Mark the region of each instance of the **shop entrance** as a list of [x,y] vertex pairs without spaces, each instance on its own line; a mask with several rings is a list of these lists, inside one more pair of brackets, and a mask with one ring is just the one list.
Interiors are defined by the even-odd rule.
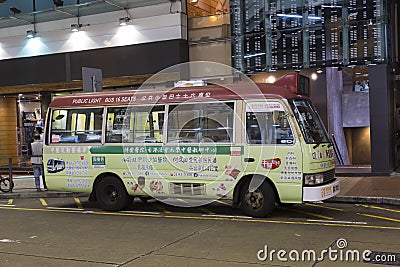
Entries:
[[33,142],[33,135],[37,132],[43,132],[43,122],[41,106],[40,98],[40,94],[19,94],[17,100],[17,127],[18,161],[20,165],[24,166],[30,162],[31,150],[30,144]]

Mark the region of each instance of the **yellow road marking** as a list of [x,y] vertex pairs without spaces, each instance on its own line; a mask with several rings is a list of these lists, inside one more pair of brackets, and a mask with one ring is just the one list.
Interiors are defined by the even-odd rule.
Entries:
[[235,221],[240,222],[263,223],[283,224],[296,225],[309,225],[343,227],[359,228],[374,229],[380,229],[395,230],[400,231],[400,227],[390,226],[377,226],[369,225],[347,224],[340,224],[325,222],[327,223],[311,222],[282,221],[280,220],[256,219],[238,218],[239,217],[232,218],[201,216],[188,216],[166,215],[147,214],[125,213],[99,212],[93,211],[89,212],[74,210],[45,209],[33,208],[20,208],[5,206],[0,206],[0,209],[12,210],[21,211],[42,211],[64,213],[78,213],[88,215],[106,215],[123,216],[144,217],[157,218],[180,219],[207,220],[220,221]]
[[331,207],[327,206],[319,205],[318,204],[306,203],[307,206],[310,206],[323,208],[337,211],[345,211],[344,209]]
[[384,208],[376,206],[364,205],[365,204],[360,204],[357,206],[361,206],[366,208],[370,208],[382,210],[387,211],[400,213],[400,210],[396,210],[392,209]]
[[42,206],[47,206],[48,205],[46,201],[44,200],[46,199],[40,198],[39,197],[40,203],[41,201]]
[[162,211],[165,213],[171,213],[171,211],[169,211],[160,205],[155,203],[152,203],[153,206]]
[[300,213],[308,215],[317,217],[322,218],[328,220],[333,220],[334,218],[323,215],[318,214],[314,213],[307,212],[299,210],[286,208],[282,207],[277,207],[280,209],[286,210],[298,213]]
[[371,217],[373,218],[385,220],[392,221],[400,223],[400,220],[398,219],[396,219],[388,217],[378,216],[369,214],[365,214],[357,213],[357,214],[362,216]]
[[13,203],[13,199],[8,199],[8,200],[7,204],[10,205],[14,204]]
[[197,208],[197,209],[206,213],[210,215],[216,214],[215,213],[205,208],[201,207]]
[[230,206],[233,206],[228,203],[218,200],[215,200],[213,201],[224,205],[228,206],[232,207]]
[[83,204],[82,206],[81,202],[79,198],[74,198],[75,203],[77,206],[77,207],[82,209],[83,208]]

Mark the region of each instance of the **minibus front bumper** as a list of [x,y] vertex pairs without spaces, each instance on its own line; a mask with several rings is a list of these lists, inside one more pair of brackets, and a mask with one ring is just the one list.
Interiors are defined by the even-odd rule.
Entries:
[[335,179],[335,180],[328,184],[323,185],[319,186],[304,186],[303,189],[303,200],[304,202],[313,201],[319,201],[327,199],[332,197],[336,195],[340,192],[340,184],[339,179]]

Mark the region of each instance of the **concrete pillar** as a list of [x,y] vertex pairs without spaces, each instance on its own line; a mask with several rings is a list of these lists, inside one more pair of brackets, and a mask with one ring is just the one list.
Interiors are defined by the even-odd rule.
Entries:
[[[343,81],[342,76],[342,71],[340,71],[335,67],[326,67],[326,76],[327,98],[328,122],[328,131],[330,135],[334,135],[337,146],[337,153],[339,153],[344,165],[350,165],[349,157],[343,129],[342,104]],[[336,157],[336,163],[339,163]]]
[[370,113],[371,137],[371,169],[374,174],[390,174],[394,168],[394,144],[395,138],[393,113],[394,115],[394,92],[392,89],[392,77],[389,66],[385,64],[369,66],[368,70],[369,74]]

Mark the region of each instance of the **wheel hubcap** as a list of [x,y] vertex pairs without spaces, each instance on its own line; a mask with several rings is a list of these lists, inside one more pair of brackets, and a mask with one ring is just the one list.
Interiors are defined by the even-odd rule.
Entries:
[[108,198],[108,199],[110,202],[114,202],[118,197],[118,193],[116,189],[114,188],[116,187],[110,186],[106,189],[108,190],[105,190],[105,194]]
[[248,191],[247,192],[245,196],[245,203],[250,207],[253,209],[257,209],[261,208],[263,204],[264,198],[260,190],[258,189],[256,189],[256,190],[252,192]]

